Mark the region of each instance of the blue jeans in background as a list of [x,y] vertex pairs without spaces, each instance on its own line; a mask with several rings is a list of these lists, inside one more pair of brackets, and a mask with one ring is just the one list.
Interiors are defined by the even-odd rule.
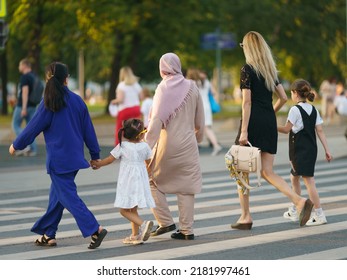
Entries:
[[[24,129],[21,127],[23,120],[25,120],[27,125],[34,115],[36,111],[36,107],[27,107],[27,115],[24,117],[21,116],[22,107],[18,106],[16,106],[14,110],[13,115],[12,126],[14,131],[17,137],[22,131]],[[30,146],[30,151],[34,153],[37,153],[37,144],[35,140],[34,141]]]

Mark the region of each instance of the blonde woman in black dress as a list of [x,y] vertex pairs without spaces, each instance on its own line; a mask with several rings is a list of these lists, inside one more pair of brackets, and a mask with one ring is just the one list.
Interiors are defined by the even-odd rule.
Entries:
[[[298,209],[300,226],[305,225],[309,218],[313,205],[311,201],[300,196],[294,192],[284,179],[277,175],[273,170],[274,157],[277,151],[277,143],[278,137],[276,117],[275,113],[286,103],[287,97],[282,85],[279,83],[276,66],[270,49],[263,37],[258,32],[250,31],[244,36],[243,41],[240,45],[243,49],[246,60],[246,64],[242,67],[241,72],[240,87],[242,91],[242,119],[239,134],[235,142],[241,145],[247,145],[248,141],[254,146],[260,148],[261,152],[262,169],[261,173],[263,178],[289,198]],[[239,190],[239,194],[241,210],[241,215],[237,222],[230,226],[235,229],[251,229],[253,222],[249,208],[249,194]],[[273,91],[275,92],[278,98],[274,105],[272,102]]]

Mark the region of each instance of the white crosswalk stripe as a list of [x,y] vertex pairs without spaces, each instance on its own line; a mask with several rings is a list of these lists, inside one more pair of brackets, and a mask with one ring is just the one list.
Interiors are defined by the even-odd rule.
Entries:
[[[347,160],[342,159],[329,164],[324,162],[317,162],[315,177],[323,208],[328,220],[328,224],[314,227],[302,227],[283,218],[282,214],[290,204],[287,198],[264,181],[261,188],[252,192],[251,199],[251,210],[254,220],[252,231],[239,231],[230,229],[230,224],[236,221],[240,212],[239,203],[235,184],[228,175],[226,170],[203,174],[203,191],[196,196],[195,211],[195,241],[182,241],[172,240],[169,233],[149,239],[143,246],[127,246],[121,243],[123,237],[130,232],[130,225],[113,206],[115,191],[113,182],[96,186],[85,187],[78,193],[84,198],[88,199],[87,205],[96,216],[99,222],[107,228],[109,232],[101,247],[94,251],[86,249],[89,240],[82,238],[73,218],[68,212],[64,213],[57,235],[58,247],[45,250],[33,245],[36,236],[29,232],[32,225],[44,212],[47,201],[47,192],[30,192],[24,196],[0,196],[0,260],[59,259],[89,259],[96,255],[98,259],[111,260],[159,259],[205,259],[212,254],[213,258],[224,258],[237,259],[237,254],[253,250],[266,250],[265,259],[327,259],[332,260],[347,259]],[[168,200],[177,225],[178,209],[175,196],[169,195]],[[289,181],[288,166],[279,166],[275,171]],[[149,209],[142,209],[139,214],[147,219],[154,219]],[[307,197],[306,187],[302,186],[302,194]],[[330,240],[330,245],[324,246],[323,240]],[[286,252],[284,248],[284,242],[288,247]],[[108,202],[102,202],[106,197]],[[248,255],[241,255],[242,259]]]

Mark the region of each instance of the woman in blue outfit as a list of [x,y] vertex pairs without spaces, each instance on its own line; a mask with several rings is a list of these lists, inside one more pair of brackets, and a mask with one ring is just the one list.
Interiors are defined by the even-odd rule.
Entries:
[[9,148],[10,155],[17,150],[21,150],[33,142],[38,135],[43,132],[46,144],[47,157],[46,162],[47,172],[51,178],[51,183],[48,208],[45,214],[32,227],[31,231],[41,235],[34,243],[39,246],[56,246],[56,232],[65,207],[73,215],[81,232],[84,237],[92,236],[88,249],[98,248],[108,232],[101,227],[92,213],[78,195],[76,185],[74,181],[79,169],[90,168],[89,162],[84,158],[84,142],[88,148],[92,161],[100,158],[99,154],[100,150],[93,125],[91,121],[87,107],[81,98],[69,90],[67,86],[68,70],[67,66],[59,62],[53,62],[47,67],[46,74],[47,81],[43,100],[39,105],[36,113],[30,122]]

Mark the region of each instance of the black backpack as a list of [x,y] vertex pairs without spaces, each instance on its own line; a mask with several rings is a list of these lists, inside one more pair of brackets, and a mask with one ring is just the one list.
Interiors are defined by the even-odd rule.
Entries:
[[34,75],[34,81],[32,90],[29,96],[29,102],[32,104],[37,105],[41,102],[43,94],[44,89],[44,85],[43,83],[38,76]]

